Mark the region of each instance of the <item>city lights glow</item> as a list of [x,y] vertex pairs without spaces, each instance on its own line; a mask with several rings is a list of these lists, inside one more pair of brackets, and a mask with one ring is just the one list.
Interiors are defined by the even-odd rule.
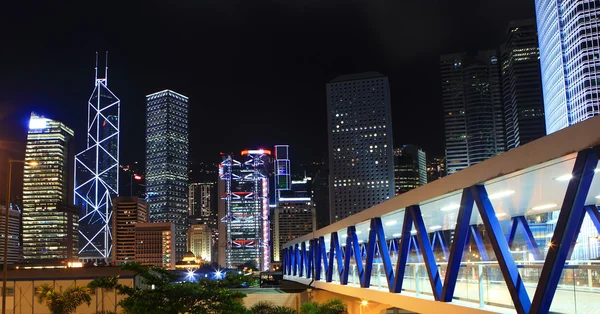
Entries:
[[573,178],[572,174],[567,174],[560,176],[554,179],[557,181],[568,181]]
[[47,123],[49,119],[41,117],[31,117],[29,123],[29,129],[43,129],[47,127]]
[[487,197],[491,200],[498,199],[508,196],[509,196],[515,193],[515,191],[511,190],[505,190],[507,191],[503,191],[491,194]]
[[553,208],[557,206],[557,204],[549,203],[551,204],[547,204],[541,205],[531,208],[533,210],[544,210]]
[[450,204],[445,206],[440,209],[442,211],[448,211],[455,210],[460,208],[460,205],[458,204]]

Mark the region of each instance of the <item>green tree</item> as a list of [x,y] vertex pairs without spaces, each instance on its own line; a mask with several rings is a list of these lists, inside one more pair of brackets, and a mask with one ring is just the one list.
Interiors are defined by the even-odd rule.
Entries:
[[91,302],[90,290],[86,287],[76,286],[69,287],[62,291],[56,291],[52,286],[45,284],[38,287],[35,292],[37,299],[40,304],[45,301],[46,304],[52,314],[70,314],[76,311],[77,307],[85,303],[89,306]]
[[344,314],[348,313],[347,307],[342,300],[338,299],[332,299],[320,304],[316,302],[310,302],[304,303],[301,307],[300,314]]
[[[112,276],[114,277],[99,278],[89,283],[88,286],[89,289],[100,290],[101,294],[101,310],[96,309],[99,313],[103,313],[107,312],[104,308],[105,292],[115,289],[118,283],[119,276]],[[98,293],[95,294],[98,295]],[[116,308],[116,303],[115,306]]]
[[255,314],[298,314],[298,312],[293,309],[286,307],[276,305],[272,302],[268,301],[261,301],[254,305],[250,309],[250,313]]
[[112,286],[118,293],[127,296],[118,303],[127,314],[169,314],[188,313],[193,314],[246,313],[242,300],[246,294],[230,290],[227,285],[231,283],[227,280],[217,281],[201,280],[197,282],[171,283],[175,278],[173,274],[160,267],[147,267],[136,264],[127,264],[121,268],[133,271],[142,278],[143,284],[147,285],[143,290],[117,284],[113,279],[103,281],[116,283]]

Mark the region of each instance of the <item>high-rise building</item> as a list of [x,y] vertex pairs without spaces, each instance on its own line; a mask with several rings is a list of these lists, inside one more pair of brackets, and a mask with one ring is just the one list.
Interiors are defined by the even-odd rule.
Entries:
[[129,262],[135,261],[135,250],[136,244],[135,239],[136,223],[148,223],[147,210],[147,205],[146,201],[134,196],[128,197],[117,197],[113,199],[112,204],[113,211],[112,220],[112,236],[113,242],[112,260],[115,265],[120,265]]
[[[18,263],[21,259],[22,255],[21,238],[20,233],[21,225],[21,215],[20,211],[15,208],[11,207],[8,214],[8,222],[9,226],[8,235],[8,251],[7,260],[9,264]],[[2,239],[4,239],[4,231],[6,212],[6,207],[0,205],[0,226],[2,226],[0,233]],[[3,261],[4,255],[4,245],[0,245],[0,261]]]
[[175,252],[174,257],[177,262],[182,259],[187,250],[188,197],[188,97],[169,90],[165,90],[146,96],[147,107],[146,140],[146,180],[147,200],[149,208],[149,217],[151,222],[172,222],[175,226]]
[[212,259],[212,245],[211,228],[206,224],[192,224],[188,231],[188,250],[192,252],[197,259],[201,259],[206,262],[210,262]]
[[223,155],[223,160],[219,166],[219,216],[221,220],[219,227],[219,256],[218,261],[219,265],[231,268],[247,263],[254,263],[259,270],[269,270],[271,256],[270,245],[269,196],[270,150],[259,149],[257,150],[243,150],[240,156],[247,159],[242,162],[235,160],[232,155]]
[[71,205],[73,201],[73,178],[71,174],[73,155],[73,131],[62,123],[32,113],[30,118],[25,157],[23,180],[23,210],[22,214],[23,236],[23,258],[31,262],[38,260],[72,260],[77,258],[78,248],[78,227],[79,209]]
[[189,224],[208,224],[210,228],[217,228],[217,214],[213,204],[215,204],[213,197],[215,187],[215,183],[211,182],[202,182],[200,183],[190,183],[188,194],[189,200],[188,204],[189,212],[188,211],[189,219]]
[[440,157],[434,156],[430,158],[429,159],[427,163],[427,182],[431,182],[436,180],[446,175],[445,164],[445,157]]
[[112,242],[111,223],[112,211],[111,204],[112,198],[119,194],[119,157],[120,101],[108,87],[107,71],[108,67],[106,65],[104,78],[98,78],[98,56],[96,53],[96,70],[94,90],[88,102],[87,130],[86,149],[75,156],[75,182],[74,187],[75,197],[75,204],[80,208],[79,235],[80,248],[79,257],[84,260],[102,260],[106,261],[111,258]]
[[[216,206],[217,202],[216,191],[216,184],[212,182],[202,182],[198,183],[189,183],[189,197],[188,230],[190,230],[191,225],[206,224],[210,231],[211,235],[211,254],[207,255],[215,260],[207,260],[210,262],[216,261],[218,254],[218,240],[219,236],[218,227],[218,214]],[[188,236],[188,251],[189,249],[189,234]],[[200,256],[193,252],[198,259]]]
[[313,195],[313,205],[315,209],[316,221],[316,229],[320,229],[325,227],[330,224],[330,211],[329,207],[330,203],[329,198],[329,175],[328,162],[323,162],[320,167],[317,171],[314,177],[312,185]]
[[506,40],[501,47],[501,65],[502,87],[504,103],[506,147],[509,150],[525,144],[546,135],[545,127],[541,77],[537,33],[535,20],[510,21],[506,34]]
[[144,265],[149,265],[174,269],[176,264],[174,260],[175,242],[175,225],[170,222],[162,223],[135,223],[135,261]]
[[502,95],[501,91],[499,62],[496,51],[490,50],[481,52],[474,56],[463,53],[444,55],[440,57],[440,62],[442,85],[442,99],[444,110],[444,118],[447,174],[451,174],[504,152],[505,148]]
[[426,153],[418,147],[413,145],[403,145],[402,147],[394,149],[394,168],[395,180],[396,196],[418,187],[427,184],[427,176]]
[[328,130],[330,189],[330,202],[331,222],[337,221],[373,206],[394,196],[393,149],[390,95],[388,78],[376,72],[365,73],[339,76],[327,84]]
[[276,199],[276,205],[274,209],[273,222],[273,258],[275,262],[281,261],[280,254],[284,244],[296,238],[315,231],[316,229],[316,220],[315,209],[312,203],[311,179],[306,177],[302,180],[293,180],[289,189],[280,191]]
[[600,15],[600,6],[597,1],[579,0],[564,1],[542,0],[535,1],[538,34],[544,108],[547,135],[584,120],[600,113],[600,86],[598,76],[600,65],[600,30],[598,26],[598,15]]

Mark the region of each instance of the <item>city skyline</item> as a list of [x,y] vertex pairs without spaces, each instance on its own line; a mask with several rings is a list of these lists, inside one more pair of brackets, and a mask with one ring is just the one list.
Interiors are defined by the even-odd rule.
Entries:
[[[437,91],[437,60],[442,53],[497,47],[501,43],[508,20],[534,17],[533,3],[515,1],[508,3],[499,1],[491,4],[499,10],[488,12],[470,0],[428,9],[426,4],[412,4],[414,11],[438,15],[452,13],[465,19],[461,24],[448,28],[439,21],[421,28],[423,34],[406,35],[411,40],[426,44],[432,50],[422,57],[421,48],[405,48],[391,40],[405,33],[402,26],[375,4],[369,8],[384,18],[379,28],[386,40],[373,38],[356,4],[346,4],[335,18],[350,31],[340,39],[330,36],[344,29],[328,26],[323,34],[314,35],[313,27],[304,34],[298,27],[307,20],[317,19],[316,27],[328,21],[327,14],[332,13],[327,4],[291,8],[289,12],[276,7],[264,7],[262,11],[283,13],[281,17],[270,16],[274,23],[286,18],[293,21],[282,23],[283,30],[291,34],[290,38],[254,36],[244,39],[245,27],[230,19],[214,22],[219,24],[231,22],[231,29],[222,31],[244,42],[257,41],[258,47],[241,60],[228,64],[217,61],[223,58],[231,59],[232,51],[240,51],[236,44],[227,44],[222,49],[228,52],[220,56],[221,47],[202,51],[203,60],[217,60],[208,62],[202,61],[189,53],[168,51],[149,40],[155,35],[172,35],[174,30],[158,23],[131,43],[123,30],[131,29],[129,23],[121,22],[89,38],[72,43],[74,34],[57,32],[52,42],[43,41],[45,49],[36,49],[36,44],[9,37],[16,47],[30,47],[29,54],[13,55],[11,51],[3,51],[4,60],[12,60],[18,67],[8,65],[1,75],[6,77],[6,84],[0,87],[0,107],[6,109],[0,117],[0,131],[17,130],[11,138],[0,135],[3,147],[15,145],[13,154],[18,158],[21,144],[8,143],[13,138],[25,138],[27,114],[31,109],[71,125],[78,135],[86,131],[80,117],[86,114],[85,104],[88,98],[94,51],[110,50],[111,54],[112,89],[122,102],[122,137],[134,139],[127,147],[122,147],[121,162],[143,161],[143,131],[138,125],[145,104],[143,95],[166,88],[177,90],[197,101],[197,106],[190,109],[190,117],[220,116],[223,105],[238,109],[245,107],[248,101],[266,106],[265,114],[275,119],[281,105],[287,113],[294,108],[309,107],[290,116],[293,124],[314,121],[307,132],[315,135],[325,131],[326,125],[323,84],[339,75],[368,71],[378,71],[390,78],[394,120],[404,122],[394,129],[395,144],[416,143],[433,155],[441,155],[443,151],[442,116],[431,116],[432,125],[428,133],[408,135],[416,122],[407,116],[425,117],[432,107],[441,110],[441,100],[437,92],[421,93],[425,90]],[[257,137],[224,135],[226,140],[209,139],[202,144],[201,134],[209,132],[214,122],[194,124],[190,130],[192,147],[191,156],[195,159],[218,162],[218,151],[232,152],[244,147],[271,147],[277,143],[285,142],[295,147],[309,147],[298,154],[296,163],[322,160],[327,140],[303,135],[292,128],[282,128],[280,132],[270,132],[271,125],[259,126]],[[265,56],[271,55],[271,46],[281,44],[281,55],[298,56],[300,63],[285,67],[277,59],[270,67]],[[308,57],[316,54],[307,48],[297,49],[291,38],[307,45],[314,40],[333,50],[321,57]],[[172,39],[179,42],[182,37],[202,32],[187,14],[180,22],[189,29]],[[355,54],[344,52],[354,32],[359,41],[370,46],[369,52],[362,48]],[[462,33],[461,38],[434,44],[429,43],[431,36],[443,38],[452,33]],[[244,23],[251,23],[259,12],[241,7],[234,11],[249,11]],[[251,75],[261,72],[270,84],[252,83]],[[252,120],[245,117],[229,117],[236,124],[247,125]],[[77,152],[84,148],[85,138],[75,138]],[[250,24],[250,30],[265,31],[265,25]],[[205,39],[213,44],[222,42],[216,34]],[[389,8],[390,12],[403,11],[406,7],[399,4]],[[158,8],[147,6],[140,8],[154,15]],[[487,21],[481,29],[471,29],[470,25]],[[392,48],[397,57],[388,56],[385,48]],[[34,19],[29,26],[44,22],[46,18]],[[142,40],[146,48],[142,51],[136,48]],[[477,12],[458,10],[470,6]],[[44,15],[35,9],[29,16]],[[415,18],[409,21],[420,24],[431,22],[419,21]],[[215,6],[216,13],[223,13],[221,6]],[[257,57],[257,62],[239,63]],[[69,27],[65,20],[57,28]],[[406,61],[411,56],[418,56],[416,61]],[[124,6],[121,13],[134,9]],[[293,92],[297,97],[284,97]],[[236,73],[233,78],[225,73]],[[215,147],[213,152],[204,147]],[[265,65],[264,71],[255,71]]]

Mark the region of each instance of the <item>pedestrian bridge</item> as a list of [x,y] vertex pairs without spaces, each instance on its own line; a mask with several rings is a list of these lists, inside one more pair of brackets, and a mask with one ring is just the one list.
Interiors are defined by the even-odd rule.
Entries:
[[600,216],[597,205],[600,201],[600,115],[552,134],[372,207],[320,230],[287,243],[283,252],[284,279],[311,285],[316,288],[377,302],[420,313],[463,313],[480,311],[516,313],[600,313]]

